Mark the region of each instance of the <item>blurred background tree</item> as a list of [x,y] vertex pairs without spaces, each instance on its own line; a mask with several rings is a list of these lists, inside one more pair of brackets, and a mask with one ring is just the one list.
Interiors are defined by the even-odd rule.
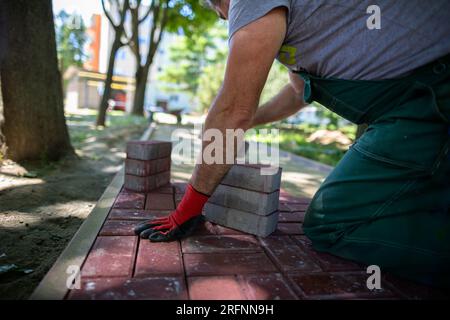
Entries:
[[178,41],[170,48],[170,61],[172,62],[160,79],[164,82],[174,84],[174,86],[166,87],[166,91],[182,91],[190,94],[192,101],[200,112],[207,109],[217,93],[222,83],[224,74],[227,54],[228,50],[226,45],[227,35],[227,30],[223,23],[217,22],[211,28],[202,33],[195,33],[189,36],[180,36]]
[[[87,40],[86,27],[81,15],[75,14],[69,14],[63,10],[55,16],[55,29],[57,48],[58,62],[61,75],[63,75],[69,66],[82,67],[86,57],[84,49]],[[66,85],[63,81],[63,91],[65,92]]]
[[[140,116],[144,116],[144,105],[147,86],[147,82],[154,58],[165,32],[177,33],[189,37],[204,33],[216,22],[217,18],[216,14],[202,5],[201,1],[195,0],[153,0],[145,2],[138,0],[122,0],[124,6],[121,12],[125,14],[122,25],[117,24],[116,34],[120,33],[120,37],[118,41],[118,45],[128,45],[135,55],[136,61],[136,70],[135,75],[136,85],[133,104],[132,113]],[[97,125],[104,126],[106,118],[107,102],[111,93],[109,88],[111,83],[105,82],[105,90],[102,101],[100,105]],[[143,23],[150,23],[150,33],[141,36],[139,25]],[[145,51],[139,45],[139,39],[142,37],[149,37],[148,46]],[[114,65],[115,53],[110,55],[110,65],[114,70]],[[119,3],[119,0],[114,0],[113,3]]]

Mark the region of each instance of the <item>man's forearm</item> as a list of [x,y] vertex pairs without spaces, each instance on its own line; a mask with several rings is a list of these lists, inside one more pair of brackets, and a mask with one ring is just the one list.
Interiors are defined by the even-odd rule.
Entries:
[[[214,141],[202,141],[201,161],[197,161],[197,164],[190,182],[195,189],[204,194],[210,195],[221,181],[233,164],[226,163],[230,157],[234,160],[237,155],[237,148],[243,142],[243,138],[232,136],[232,142],[233,148],[227,148],[227,143],[227,139],[231,138],[227,136],[227,129],[235,131],[238,130],[246,131],[252,126],[252,120],[256,107],[250,108],[242,108],[236,105],[236,101],[231,101],[224,95],[219,95],[217,98],[206,119],[204,129],[204,134],[208,130],[216,130],[217,134],[221,135],[223,139],[222,149],[218,148],[215,149],[215,155],[222,159],[223,164],[215,163],[207,163],[204,158],[205,154],[205,148]],[[215,147],[220,146],[215,142]],[[229,140],[228,145],[232,145]]]
[[300,94],[293,88],[291,84],[288,84],[274,97],[269,101],[257,109],[256,113],[253,119],[252,127],[277,121],[282,120],[294,114],[306,105],[303,100]]

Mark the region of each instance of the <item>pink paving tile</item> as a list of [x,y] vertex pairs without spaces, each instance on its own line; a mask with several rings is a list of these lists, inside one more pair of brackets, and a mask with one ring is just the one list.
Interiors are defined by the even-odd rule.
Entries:
[[134,256],[137,241],[137,237],[131,236],[111,236],[105,237],[99,236],[95,242],[82,268],[81,273],[81,277],[124,277],[131,276],[133,266]]
[[321,270],[318,264],[310,257],[291,239],[287,236],[270,236],[260,240],[270,255],[275,261],[277,265],[281,270],[285,271],[312,272],[316,272]]
[[187,299],[187,293],[184,278],[180,277],[150,277],[148,278],[135,278],[131,279],[123,278],[100,278],[84,280],[80,289],[71,291],[68,298],[72,300],[182,300]]
[[133,230],[135,225],[136,225],[136,222],[127,220],[107,220],[104,224],[102,228],[99,233],[100,236],[133,236],[135,235]]
[[369,290],[366,283],[368,276],[366,273],[313,273],[309,274],[289,274],[290,280],[294,283],[299,294],[304,294],[305,298],[310,299],[357,299],[380,298],[388,298],[397,296],[390,288],[385,287],[379,290]]
[[272,274],[256,274],[240,276],[243,285],[245,289],[244,291],[248,300],[289,300],[298,299],[293,290],[289,286],[287,282],[280,273],[274,273]]
[[305,252],[319,264],[323,270],[328,272],[333,271],[349,271],[366,270],[363,266],[351,261],[323,252],[319,252],[313,249],[312,245],[310,240],[304,236],[294,236],[293,239],[297,242],[304,252]]
[[255,252],[262,251],[258,241],[255,237],[248,235],[229,235],[225,236],[192,236],[182,240],[182,249],[183,253],[210,253],[233,252]]
[[240,281],[234,276],[208,276],[206,277],[188,277],[188,283],[189,295],[191,300],[242,300],[246,299]]
[[209,253],[205,254],[183,254],[186,273],[188,276],[207,275],[226,275],[251,273],[270,272],[275,272],[276,268],[264,253]]
[[136,261],[135,273],[135,277],[139,277],[161,275],[183,275],[184,273],[182,262],[181,254],[178,242],[160,243],[153,243],[147,240],[141,239],[139,245],[138,253]]
[[128,191],[121,191],[121,192],[118,196],[113,206],[113,208],[131,209],[144,209],[145,199],[145,195],[140,193],[126,192]]
[[108,219],[111,220],[149,220],[157,218],[166,216],[171,213],[171,210],[147,210],[125,209],[111,209]]
[[273,235],[300,235],[304,234],[303,230],[302,225],[301,223],[287,223],[282,222],[278,223],[277,228],[274,232]]
[[160,193],[149,193],[147,196],[145,207],[146,210],[171,210],[175,209],[173,196],[172,194]]
[[279,215],[279,222],[302,222],[304,221],[305,213],[306,212],[280,212]]

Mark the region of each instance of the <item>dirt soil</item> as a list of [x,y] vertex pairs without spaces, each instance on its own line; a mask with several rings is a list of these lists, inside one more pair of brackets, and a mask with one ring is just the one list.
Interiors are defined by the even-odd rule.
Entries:
[[146,128],[144,124],[123,126],[105,129],[99,134],[89,136],[87,126],[81,122],[71,121],[78,127],[74,129],[69,127],[74,136],[80,137],[79,127],[85,126],[82,141],[74,143],[79,159],[65,159],[55,163],[46,164],[38,163],[17,164],[6,160],[0,167],[0,299],[27,299],[66,246],[83,221],[87,217],[123,162],[126,141],[139,138]]

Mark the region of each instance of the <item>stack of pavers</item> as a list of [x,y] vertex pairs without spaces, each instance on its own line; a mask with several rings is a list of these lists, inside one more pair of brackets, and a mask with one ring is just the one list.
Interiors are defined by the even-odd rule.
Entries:
[[246,165],[233,165],[232,167],[210,198],[204,208],[204,214],[207,220],[217,224],[259,236],[265,237],[271,234],[277,228],[278,218],[279,192],[281,181],[281,168],[277,168],[276,174],[270,175],[261,175],[262,165]]
[[172,142],[156,141],[131,141],[127,143],[127,158],[125,161],[125,177],[124,188],[136,192],[148,192],[170,183],[171,152],[172,148]]

